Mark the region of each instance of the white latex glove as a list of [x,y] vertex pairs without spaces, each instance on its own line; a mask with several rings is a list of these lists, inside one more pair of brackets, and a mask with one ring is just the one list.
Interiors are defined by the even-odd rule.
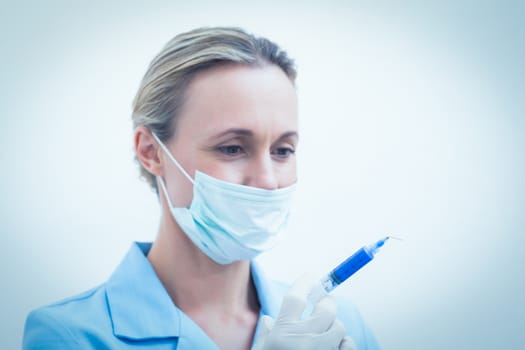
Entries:
[[343,324],[336,317],[336,304],[331,297],[324,297],[315,305],[311,314],[305,318],[301,318],[306,307],[308,296],[314,287],[319,281],[308,276],[304,276],[291,286],[282,303],[279,315],[275,321],[270,316],[262,316],[259,332],[253,350],[304,350],[313,349],[317,350],[324,349],[355,350],[355,345],[350,337],[345,337],[345,330]]

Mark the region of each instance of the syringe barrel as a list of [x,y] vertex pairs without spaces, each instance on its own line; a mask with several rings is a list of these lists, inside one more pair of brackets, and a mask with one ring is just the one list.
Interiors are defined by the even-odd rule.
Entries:
[[334,284],[338,285],[342,283],[365,265],[372,260],[374,256],[372,252],[365,246],[360,249],[340,264],[330,272],[330,276]]

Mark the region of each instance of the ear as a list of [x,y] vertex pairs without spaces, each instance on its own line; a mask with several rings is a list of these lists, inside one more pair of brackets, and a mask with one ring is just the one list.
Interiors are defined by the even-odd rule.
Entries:
[[152,135],[149,129],[143,126],[140,126],[135,129],[134,136],[134,148],[137,158],[141,164],[147,171],[156,176],[163,176],[163,165],[160,147]]

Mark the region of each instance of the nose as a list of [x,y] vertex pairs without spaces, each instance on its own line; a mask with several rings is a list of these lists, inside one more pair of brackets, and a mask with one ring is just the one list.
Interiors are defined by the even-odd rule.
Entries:
[[245,174],[245,178],[244,185],[259,188],[272,190],[273,189],[277,189],[279,185],[277,175],[270,154],[266,155],[262,155],[255,158],[247,164],[247,168]]

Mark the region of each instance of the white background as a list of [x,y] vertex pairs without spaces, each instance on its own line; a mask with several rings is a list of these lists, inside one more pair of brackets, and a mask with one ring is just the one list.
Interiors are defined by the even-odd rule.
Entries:
[[525,65],[525,6],[519,1],[271,1],[256,3],[226,1],[20,1],[0,4],[0,158],[1,170],[0,193],[1,275],[0,348],[20,348],[24,320],[29,310],[92,287],[107,279],[134,240],[153,240],[160,212],[154,195],[139,178],[132,152],[131,101],[150,60],[173,35],[202,25],[235,25],[277,41],[297,60],[299,72],[298,89],[301,111],[300,184],[291,230],[283,244],[260,258],[270,277],[291,282],[305,270],[324,273],[356,249],[387,234],[401,235],[406,241],[390,243],[372,263],[335,292],[352,297],[385,349],[516,349],[525,347],[524,261],[522,251],[525,221]]

